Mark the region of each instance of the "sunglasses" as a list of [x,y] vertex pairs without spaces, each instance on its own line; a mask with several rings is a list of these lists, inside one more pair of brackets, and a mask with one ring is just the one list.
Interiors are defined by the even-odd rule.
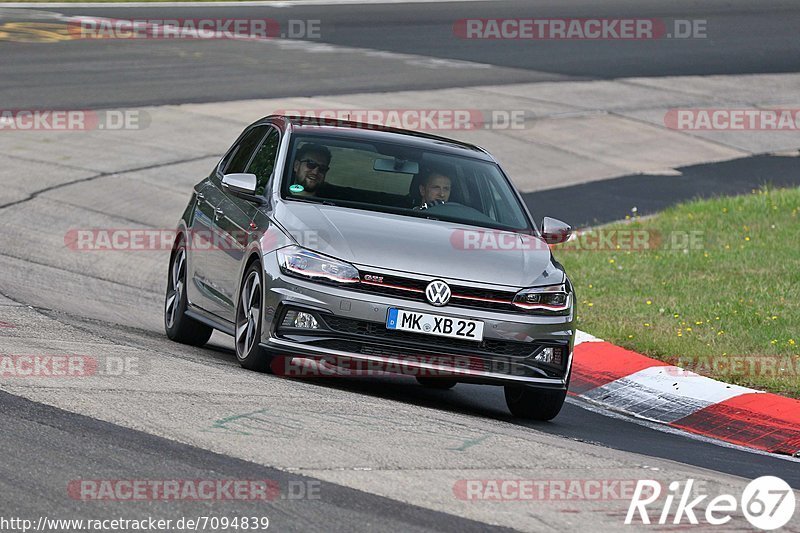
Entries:
[[307,167],[311,170],[317,169],[321,172],[326,174],[330,167],[326,165],[321,164],[311,159],[304,159],[299,162],[305,163]]

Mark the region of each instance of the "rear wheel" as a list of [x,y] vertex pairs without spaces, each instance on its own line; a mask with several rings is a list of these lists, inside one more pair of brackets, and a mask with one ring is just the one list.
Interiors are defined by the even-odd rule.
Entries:
[[164,313],[165,330],[167,335],[171,340],[185,344],[196,346],[202,346],[208,341],[213,332],[212,328],[193,319],[185,314],[187,307],[186,283],[187,275],[187,257],[185,244],[182,237],[171,257],[165,302]]
[[445,390],[453,388],[457,383],[455,380],[445,378],[427,377],[415,377],[419,384],[427,388]]
[[246,271],[237,306],[235,328],[235,342],[237,358],[242,367],[250,370],[271,372],[270,364],[272,359],[271,355],[259,346],[262,328],[262,312],[263,290],[260,263],[253,263]]
[[544,421],[553,419],[560,411],[565,401],[567,392],[566,390],[557,391],[537,389],[526,385],[505,385],[504,389],[506,402],[509,409],[514,416],[521,418]]

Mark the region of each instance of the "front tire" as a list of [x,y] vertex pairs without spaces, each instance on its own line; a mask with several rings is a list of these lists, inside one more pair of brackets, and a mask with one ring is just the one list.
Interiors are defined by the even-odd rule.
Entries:
[[235,342],[237,359],[242,367],[251,370],[272,373],[271,365],[272,356],[259,346],[262,328],[262,308],[263,296],[262,273],[260,264],[256,262],[249,267],[245,274],[237,304],[235,327]]
[[171,257],[167,288],[165,299],[164,316],[165,330],[168,338],[177,342],[194,346],[204,346],[214,332],[212,328],[193,319],[185,314],[188,303],[186,292],[187,268],[187,258],[185,242],[181,236],[179,241]]
[[514,417],[542,421],[549,421],[557,416],[565,402],[567,391],[563,390],[557,391],[537,389],[526,385],[505,385],[504,389],[506,402],[509,409]]

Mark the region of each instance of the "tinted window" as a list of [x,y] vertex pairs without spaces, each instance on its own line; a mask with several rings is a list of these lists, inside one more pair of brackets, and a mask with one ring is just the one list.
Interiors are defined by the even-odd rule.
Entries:
[[269,127],[265,125],[255,127],[246,134],[234,149],[227,166],[222,169],[225,174],[238,173],[244,173],[253,153],[266,133]]
[[275,129],[271,129],[266,138],[256,153],[252,161],[247,169],[248,173],[256,174],[257,180],[256,194],[263,194],[266,185],[273,171],[277,157],[277,153],[280,141],[280,135]]

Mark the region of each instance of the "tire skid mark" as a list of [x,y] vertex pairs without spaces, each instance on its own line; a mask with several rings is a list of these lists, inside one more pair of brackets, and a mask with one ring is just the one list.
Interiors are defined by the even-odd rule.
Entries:
[[54,185],[29,193],[27,198],[22,199],[0,205],[0,210],[19,205],[34,199],[42,194],[65,187],[95,180],[104,177],[122,175],[137,172],[162,168],[180,164],[193,162],[218,156],[218,154],[205,154],[205,155],[143,166],[119,171],[105,172],[90,176]]

